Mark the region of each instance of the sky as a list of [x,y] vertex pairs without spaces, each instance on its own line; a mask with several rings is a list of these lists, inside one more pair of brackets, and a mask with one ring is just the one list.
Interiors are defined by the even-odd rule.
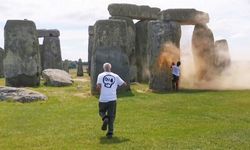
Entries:
[[[140,5],[148,5],[152,7],[157,7],[163,10],[171,8],[192,8],[209,13],[210,19],[208,26],[213,32],[215,40],[223,39],[227,39],[232,60],[239,60],[250,61],[250,0],[125,0],[127,1],[121,0],[0,0],[0,47],[4,47],[4,26],[7,20],[16,19],[24,20],[25,19],[31,20],[35,22],[37,29],[59,29],[61,34],[60,36],[62,56],[63,59],[76,60],[80,58],[87,62],[88,50],[88,26],[94,24],[97,20],[108,19],[110,15],[107,9],[108,5],[112,3],[128,3]],[[188,55],[191,53],[191,39],[193,30],[193,26],[182,26],[181,50]]]

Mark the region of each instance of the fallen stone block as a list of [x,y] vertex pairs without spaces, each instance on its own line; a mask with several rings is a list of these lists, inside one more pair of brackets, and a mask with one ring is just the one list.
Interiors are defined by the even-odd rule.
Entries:
[[45,81],[45,85],[52,86],[60,87],[61,86],[68,86],[73,84],[73,81],[71,77],[66,71],[57,69],[45,69],[47,70],[43,70],[42,75],[42,76]]
[[41,100],[45,100],[48,98],[45,95],[38,92],[22,88],[8,87],[0,87],[0,101],[10,100],[14,100],[15,101],[24,103],[27,102],[31,102]]

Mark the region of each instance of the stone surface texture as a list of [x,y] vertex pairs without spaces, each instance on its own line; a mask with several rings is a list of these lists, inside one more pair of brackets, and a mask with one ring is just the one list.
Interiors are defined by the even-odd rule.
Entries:
[[175,21],[181,24],[182,25],[190,25],[203,24],[207,24],[209,21],[209,15],[207,13],[200,11],[198,11],[194,9],[166,9],[168,10],[161,11],[159,15],[159,19],[169,21]]
[[132,19],[145,20],[154,20],[158,18],[158,14],[160,11],[160,9],[158,8],[146,6],[140,6],[132,4],[111,4],[108,6],[108,10],[111,16],[117,16],[128,17]]
[[40,59],[39,46],[36,29],[35,23],[31,21],[27,20],[8,20],[4,28],[4,47],[5,51],[4,64],[4,74],[6,81],[6,86],[38,86],[40,83]]
[[57,69],[45,69],[47,70],[43,70],[42,75],[42,76],[45,81],[45,85],[52,86],[60,87],[61,86],[68,86],[73,84],[73,81],[71,77],[66,71]]
[[41,100],[45,100],[48,98],[45,95],[38,92],[23,88],[7,87],[1,87],[0,85],[0,101],[9,100],[13,100],[19,102],[25,103],[26,102],[31,102]]
[[157,21],[150,21],[148,27],[148,36],[149,40],[148,45],[150,59],[149,64],[150,75],[149,84],[149,88],[155,91],[171,91],[172,87],[172,80],[171,63],[175,61],[175,62],[180,58],[179,53],[179,47],[181,35],[181,30],[180,25],[179,23],[170,21],[171,22]]

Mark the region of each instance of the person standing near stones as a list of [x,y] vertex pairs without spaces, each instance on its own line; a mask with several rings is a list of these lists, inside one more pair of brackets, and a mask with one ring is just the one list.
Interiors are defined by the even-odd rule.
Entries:
[[171,67],[172,69],[172,77],[173,75],[172,82],[172,86],[173,90],[178,91],[179,89],[179,83],[180,71],[180,67],[181,63],[179,60],[175,66],[174,62]]
[[117,95],[116,91],[119,86],[125,86],[128,84],[122,80],[118,75],[112,72],[111,71],[111,67],[112,67],[110,63],[104,63],[103,66],[104,72],[100,73],[97,78],[97,80],[96,87],[99,92],[100,90],[99,105],[99,114],[103,121],[103,123],[101,129],[105,131],[108,127],[108,130],[106,135],[108,138],[112,138],[113,134],[114,127],[114,123],[116,112],[116,105]]

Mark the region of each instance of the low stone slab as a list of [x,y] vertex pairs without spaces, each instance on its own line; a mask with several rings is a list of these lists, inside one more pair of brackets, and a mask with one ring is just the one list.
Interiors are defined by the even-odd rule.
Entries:
[[48,98],[45,95],[38,92],[22,88],[8,87],[0,87],[0,101],[7,100],[13,100],[19,102],[25,103],[26,102],[31,102],[41,100],[45,100]]
[[159,12],[160,12],[160,9],[158,8],[146,6],[141,6],[130,4],[111,4],[108,6],[108,10],[111,16],[119,16],[128,17],[132,19],[145,20],[156,20]]
[[60,35],[60,31],[56,29],[48,29],[50,30],[44,29],[38,29],[37,31],[38,37],[59,37]]
[[66,71],[57,69],[47,69],[42,71],[42,77],[43,77],[45,81],[45,85],[60,87],[61,86],[68,86],[73,84],[73,79],[71,77]]
[[159,19],[164,20],[174,21],[178,22],[182,25],[192,25],[201,24],[205,24],[209,22],[209,17],[208,13],[203,12],[195,9],[166,9],[168,10],[161,11],[159,17]]

